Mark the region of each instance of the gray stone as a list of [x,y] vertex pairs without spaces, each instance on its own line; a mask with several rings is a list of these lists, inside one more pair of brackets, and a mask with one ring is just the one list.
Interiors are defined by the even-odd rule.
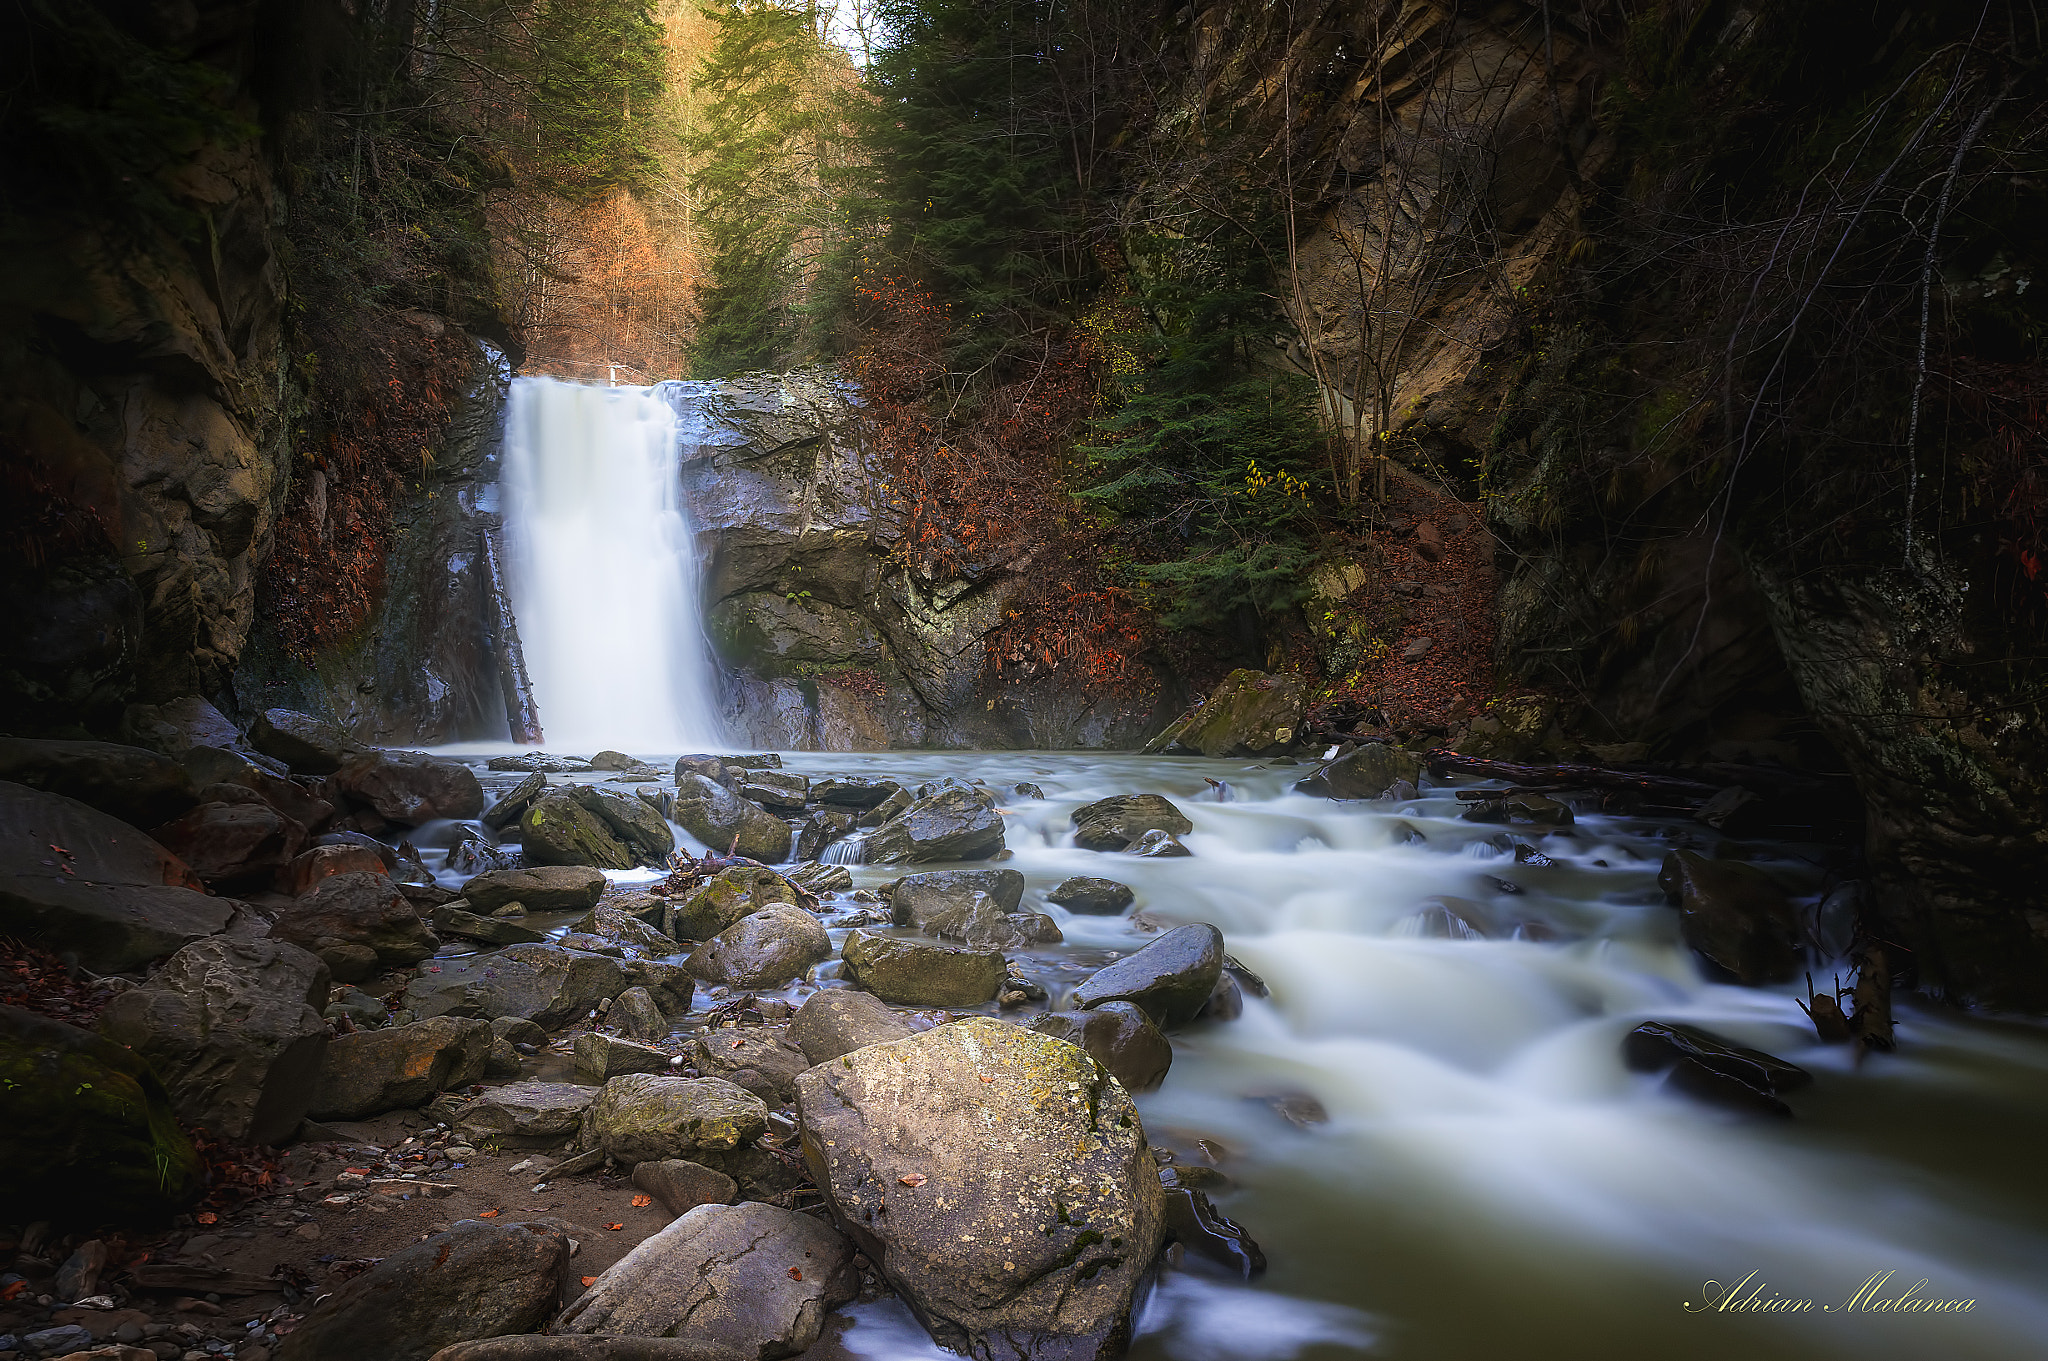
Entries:
[[597,1088],[556,1082],[519,1081],[492,1088],[472,1100],[447,1093],[434,1099],[427,1110],[430,1117],[447,1122],[466,1142],[478,1147],[509,1149],[551,1149],[565,1146],[579,1133],[585,1115],[598,1094]]
[[1154,794],[1112,796],[1076,809],[1071,816],[1076,845],[1084,849],[1108,852],[1128,849],[1149,831],[1162,830],[1176,836],[1188,834],[1193,830],[1193,823],[1165,797]]
[[1297,674],[1272,675],[1241,668],[1226,677],[1194,715],[1157,736],[1144,749],[1146,753],[1173,752],[1211,757],[1261,755],[1283,752],[1295,744],[1309,697],[1310,678]]
[[519,828],[526,859],[535,865],[573,865],[615,870],[660,866],[673,849],[673,838],[661,816],[643,801],[585,785],[543,793],[519,815]]
[[501,1036],[493,1035],[484,1070],[485,1077],[502,1078],[517,1078],[524,1072],[523,1056],[514,1044]]
[[1092,1010],[1048,1013],[1037,1020],[1031,1029],[1082,1047],[1130,1092],[1154,1090],[1164,1080],[1172,1061],[1171,1044],[1147,1014],[1131,1003],[1112,1000]]
[[536,772],[525,776],[480,815],[481,823],[495,831],[500,831],[516,822],[521,813],[547,789],[546,775]]
[[1391,786],[1403,780],[1411,784],[1421,778],[1422,764],[1418,756],[1385,743],[1367,742],[1322,767],[1294,786],[1297,792],[1333,799],[1344,800],[1377,798]]
[[330,944],[361,945],[374,950],[379,963],[388,968],[402,968],[433,955],[441,942],[388,877],[380,874],[354,872],[331,875],[279,913],[270,928],[270,935],[318,954]]
[[821,1064],[866,1046],[909,1037],[913,1032],[908,1023],[885,1003],[870,993],[846,988],[823,989],[806,999],[790,1022],[787,1038],[801,1049],[810,1064]]
[[852,1299],[859,1285],[851,1244],[830,1227],[809,1216],[766,1204],[702,1205],[687,1212],[604,1272],[555,1324],[557,1332],[636,1337],[686,1337],[711,1341],[766,1361],[797,1355],[817,1341],[829,1310]]
[[1146,858],[1164,858],[1189,857],[1194,853],[1169,832],[1159,829],[1154,829],[1145,832],[1137,841],[1127,848],[1131,854]]
[[570,930],[595,935],[651,957],[663,957],[682,953],[680,944],[629,913],[601,904],[572,925]]
[[702,1205],[730,1205],[738,1196],[738,1187],[734,1180],[725,1174],[681,1158],[641,1162],[633,1168],[632,1182],[637,1189],[651,1196],[672,1214],[680,1216]]
[[625,990],[614,999],[608,1018],[626,1037],[643,1041],[656,1041],[668,1038],[673,1026],[645,986],[635,986]]
[[620,968],[630,990],[637,987],[646,991],[657,1010],[666,1016],[682,1016],[690,1010],[696,982],[682,965],[656,960],[628,960],[621,961]]
[[969,894],[979,891],[993,900],[1002,913],[1018,912],[1025,883],[1024,876],[1014,869],[964,871],[939,871],[908,875],[896,882],[890,892],[896,924],[925,928],[929,918],[965,901]]
[[775,863],[788,859],[794,836],[788,824],[709,778],[684,769],[679,762],[676,774],[677,797],[673,815],[675,822],[716,853],[730,852],[766,863]]
[[447,1231],[400,1249],[326,1296],[278,1346],[276,1361],[426,1361],[444,1347],[467,1340],[537,1330],[555,1310],[559,1277],[570,1256],[570,1236],[561,1228],[550,1224],[463,1220]]
[[434,908],[432,919],[436,932],[445,938],[450,936],[501,945],[544,942],[547,938],[544,934],[497,916],[482,916],[461,907],[462,900]]
[[789,1039],[787,1026],[737,1026],[706,1031],[693,1041],[690,1049],[701,1076],[722,1078],[778,1107],[794,1100],[794,1077],[812,1065],[805,1052]]
[[573,1050],[576,1073],[579,1080],[600,1086],[614,1077],[637,1073],[667,1073],[671,1071],[670,1055],[650,1046],[616,1038],[599,1032],[585,1032],[576,1037]]
[[489,872],[468,880],[462,887],[462,896],[478,914],[489,914],[510,903],[521,903],[531,912],[556,912],[585,911],[595,906],[609,883],[600,871],[586,866],[538,866]]
[[1135,1003],[1164,1028],[1185,1023],[1197,1016],[1216,986],[1224,965],[1223,936],[1212,924],[1191,924],[1169,931],[1131,955],[1104,968],[1083,982],[1073,995],[1074,1004],[1083,1011],[1117,1000]]
[[439,975],[422,974],[406,986],[406,1006],[422,1017],[445,1014],[474,1016],[489,1020],[504,1016],[521,1016],[552,1032],[586,1015],[633,984],[619,960],[549,945],[512,945],[492,954],[441,962]]
[[476,817],[486,805],[476,774],[460,761],[410,752],[376,752],[350,758],[331,778],[334,787],[358,803],[366,804],[388,821],[414,826],[437,819],[466,819]]
[[753,771],[742,777],[737,793],[771,811],[800,811],[808,801],[809,779],[801,774],[774,771]]
[[703,1155],[752,1146],[766,1130],[767,1109],[761,1098],[718,1078],[687,1078],[638,1073],[610,1079],[585,1114],[580,1137],[584,1148],[600,1148],[614,1160],[628,1165],[677,1157],[703,1162]]
[[1120,882],[1092,876],[1075,876],[1067,879],[1050,892],[1047,900],[1076,914],[1093,915],[1119,915],[1134,902],[1134,890]]
[[873,808],[903,788],[898,782],[857,777],[827,777],[812,781],[809,792],[811,800],[818,803],[861,809]]
[[981,791],[953,787],[911,804],[905,811],[876,830],[865,842],[863,856],[866,863],[919,863],[986,860],[1005,848],[1003,823],[991,796]]
[[1128,1344],[1134,1291],[1148,1278],[1163,1236],[1163,1190],[1137,1114],[1126,1093],[1083,1049],[988,1018],[972,1018],[889,1044],[868,1047],[812,1069],[797,1079],[806,1163],[838,1222],[945,1346],[980,1357],[1107,1358]]
[[1686,944],[1748,986],[1787,981],[1796,976],[1801,957],[1801,937],[1797,912],[1776,882],[1755,867],[1731,861],[1713,860],[1681,849],[1668,854],[1658,880],[1678,901],[1681,934]]
[[258,751],[282,761],[294,772],[311,775],[329,775],[335,773],[358,748],[334,725],[316,717],[280,708],[268,710],[258,715],[250,729],[250,743]]
[[166,1084],[180,1117],[234,1143],[277,1143],[287,1138],[305,1118],[318,1089],[330,1032],[321,1014],[330,986],[330,972],[313,954],[278,941],[218,938],[189,945],[170,958],[147,986],[117,994],[100,1018],[101,1033],[147,1059]]
[[318,1091],[308,1115],[317,1121],[360,1120],[385,1111],[420,1106],[441,1090],[465,1088],[483,1078],[494,1038],[488,1025],[480,1020],[442,1017],[339,1037],[329,1043]]
[[776,904],[742,918],[704,943],[689,958],[685,966],[700,980],[746,988],[776,988],[800,976],[810,967],[832,956],[831,938],[816,918],[802,908]]
[[538,1046],[548,1044],[548,1035],[546,1031],[531,1021],[521,1017],[501,1016],[490,1020],[489,1024],[493,1033],[514,1043]]
[[849,933],[841,950],[847,979],[886,1002],[921,1007],[973,1007],[992,1001],[1001,989],[1006,969],[1002,952],[877,934],[857,929]]
[[797,905],[798,893],[782,875],[762,867],[736,866],[717,873],[675,904],[665,923],[665,932],[678,940],[706,940],[751,914],[775,904]]

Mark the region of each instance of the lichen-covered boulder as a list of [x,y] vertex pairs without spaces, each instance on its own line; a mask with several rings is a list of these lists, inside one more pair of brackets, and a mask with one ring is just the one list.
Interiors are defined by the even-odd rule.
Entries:
[[409,752],[375,752],[352,757],[331,777],[332,786],[358,803],[366,804],[388,821],[414,826],[436,819],[464,819],[476,817],[485,807],[484,793],[474,772],[458,760]]
[[719,872],[682,898],[671,900],[670,911],[665,917],[664,932],[679,940],[706,940],[749,915],[775,904],[797,905],[800,897],[787,879],[773,870],[755,866],[737,866]]
[[1127,1094],[1093,1058],[1075,1045],[986,1018],[975,1018],[858,1051],[812,1069],[797,1079],[805,1161],[837,1221],[905,1298],[941,1344],[975,1356],[1095,1361],[1120,1355],[1129,1339],[1134,1292],[1149,1274],[1163,1235],[1163,1191],[1139,1118]]
[[548,787],[546,776],[537,771],[526,775],[498,798],[480,816],[480,821],[487,827],[495,831],[501,830],[513,824],[527,807],[543,794]]
[[1267,755],[1284,751],[1296,744],[1310,691],[1310,678],[1297,674],[1272,675],[1247,669],[1232,671],[1193,715],[1154,738],[1144,749],[1146,755],[1167,752],[1213,757]]
[[1213,994],[1224,967],[1224,940],[1213,925],[1198,922],[1168,931],[1141,949],[1090,976],[1074,991],[1073,1005],[1085,1011],[1114,1000],[1135,1003],[1162,1028],[1191,1022]]
[[704,775],[686,769],[679,763],[676,772],[676,801],[672,815],[675,822],[708,847],[721,854],[730,852],[765,863],[777,863],[788,859],[795,835],[784,821]]
[[315,1120],[359,1120],[382,1112],[422,1105],[439,1091],[466,1087],[482,1079],[491,1054],[493,1035],[488,1023],[480,1020],[442,1017],[337,1037],[329,1043],[316,1097],[309,1113]]
[[1343,800],[1378,798],[1403,780],[1412,786],[1421,779],[1422,759],[1415,754],[1382,742],[1367,742],[1317,770],[1294,786],[1296,792],[1332,799]]
[[810,1064],[823,1063],[870,1044],[885,1043],[910,1036],[913,1032],[909,1024],[883,1001],[869,992],[843,988],[823,989],[805,1000],[791,1020],[786,1039],[800,1048]]
[[912,938],[882,935],[857,929],[848,933],[841,952],[847,980],[887,1002],[910,1006],[963,1008],[981,1005],[994,999],[1001,989],[1006,970],[1004,958],[999,950],[941,944]]
[[1084,849],[1105,852],[1122,851],[1141,841],[1147,832],[1159,830],[1176,837],[1192,833],[1193,823],[1165,797],[1155,794],[1111,796],[1076,809],[1071,816],[1076,845]]
[[521,903],[531,912],[584,911],[596,905],[609,882],[601,872],[588,866],[552,865],[486,872],[465,882],[461,894],[478,913],[487,915],[513,902]]
[[874,831],[862,848],[865,863],[880,864],[987,860],[1005,848],[1003,822],[992,796],[981,790],[951,788],[919,800]]
[[6,1093],[7,1118],[0,1122],[0,1198],[23,1219],[58,1217],[90,1224],[160,1220],[185,1208],[200,1192],[201,1161],[176,1119],[170,1096],[147,1060],[110,1039],[15,1007],[0,1005],[0,1090]]
[[1082,1047],[1131,1092],[1146,1092],[1161,1085],[1170,1067],[1173,1055],[1170,1042],[1145,1012],[1129,1002],[1111,1001],[1088,1011],[1052,1012],[1037,1019],[1032,1029]]
[[311,953],[281,941],[216,938],[182,948],[145,986],[116,995],[101,1017],[101,1033],[147,1059],[161,1076],[181,1118],[231,1142],[275,1143],[295,1132],[315,1098],[330,1034],[322,1015],[332,981],[327,967]]
[[596,936],[648,956],[665,957],[680,953],[682,948],[678,942],[663,934],[636,917],[618,909],[600,905],[571,925],[571,931]]
[[704,943],[688,959],[685,966],[700,980],[745,988],[774,988],[789,982],[832,955],[831,938],[817,919],[804,909],[786,905],[773,905],[742,918]]
[[700,1076],[721,1078],[756,1095],[772,1105],[782,1105],[794,1099],[793,1078],[812,1065],[804,1051],[790,1040],[788,1026],[746,1026],[705,1031],[692,1042],[691,1053]]
[[602,1148],[611,1159],[627,1165],[676,1157],[703,1162],[702,1156],[751,1146],[766,1130],[767,1107],[760,1098],[722,1079],[637,1074],[611,1078],[585,1113],[580,1140],[583,1148]]
[[526,859],[536,865],[567,865],[619,870],[635,868],[635,855],[615,833],[609,822],[567,791],[554,791],[535,800],[519,816],[519,832]]

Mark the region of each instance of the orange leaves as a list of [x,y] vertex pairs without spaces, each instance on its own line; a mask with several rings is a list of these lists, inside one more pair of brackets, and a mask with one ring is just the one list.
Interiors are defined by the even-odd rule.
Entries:
[[499,1209],[491,1209],[478,1212],[478,1218],[490,1218],[499,1216],[501,1212]]
[[646,1194],[636,1194],[631,1199],[631,1205],[636,1208],[643,1208],[651,1205],[651,1197]]
[[921,1172],[911,1172],[898,1176],[897,1181],[904,1186],[914,1188],[921,1187],[927,1183],[928,1178]]

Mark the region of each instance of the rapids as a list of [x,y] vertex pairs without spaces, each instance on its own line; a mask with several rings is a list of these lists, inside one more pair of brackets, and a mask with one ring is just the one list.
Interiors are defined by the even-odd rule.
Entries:
[[[1289,792],[1302,767],[1080,753],[785,753],[788,770],[1037,784],[1044,800],[1007,796],[1008,865],[1027,875],[1026,907],[1052,914],[1067,943],[1015,957],[1057,997],[1110,955],[1145,943],[1144,925],[1211,921],[1273,991],[1236,1022],[1180,1031],[1165,1086],[1137,1099],[1153,1142],[1185,1151],[1208,1138],[1233,1184],[1216,1202],[1263,1245],[1271,1270],[1249,1286],[1196,1266],[1165,1274],[1144,1310],[1132,1355],[1147,1361],[1280,1361],[1284,1358],[1837,1358],[1864,1361],[2038,1357],[2048,1343],[2048,1180],[2038,1172],[2048,1119],[2048,1029],[1905,1004],[1897,1053],[1865,1059],[1816,1044],[1790,987],[1760,991],[1704,981],[1654,880],[1674,839],[1714,840],[1704,826],[1583,814],[1570,837],[1514,829],[1556,863],[1536,869],[1485,843],[1502,829],[1464,822],[1443,786],[1406,805],[1338,804]],[[1650,1017],[1692,1022],[1808,1067],[1816,1083],[1792,1095],[1793,1122],[1746,1121],[1669,1093],[1619,1062],[1623,1032]],[[1071,846],[1068,812],[1103,794],[1164,792],[1194,820],[1187,860],[1094,854]],[[857,1306],[811,1357],[945,1358],[898,1303]],[[1144,920],[1074,916],[1042,900],[1060,879],[1085,872],[1129,882]],[[1974,1301],[1969,1312],[1913,1314],[1846,1308],[1866,1279],[1890,1273],[1875,1295]],[[1751,847],[1783,880],[1819,891],[1812,847]],[[1739,1299],[1813,1301],[1803,1313],[1712,1310],[1711,1293],[1749,1277]],[[1486,938],[1449,938],[1421,901],[1445,896]],[[1329,1118],[1298,1126],[1276,1115],[1270,1097],[1312,1097]],[[885,884],[902,868],[854,866],[857,885]]]

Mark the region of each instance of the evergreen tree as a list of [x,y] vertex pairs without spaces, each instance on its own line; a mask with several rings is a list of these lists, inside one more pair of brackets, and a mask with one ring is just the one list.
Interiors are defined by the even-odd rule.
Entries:
[[661,28],[651,16],[644,0],[538,0],[513,60],[526,78],[525,121],[537,187],[577,202],[591,202],[617,187],[645,188],[659,169],[655,144],[670,132],[659,111],[664,69]]

